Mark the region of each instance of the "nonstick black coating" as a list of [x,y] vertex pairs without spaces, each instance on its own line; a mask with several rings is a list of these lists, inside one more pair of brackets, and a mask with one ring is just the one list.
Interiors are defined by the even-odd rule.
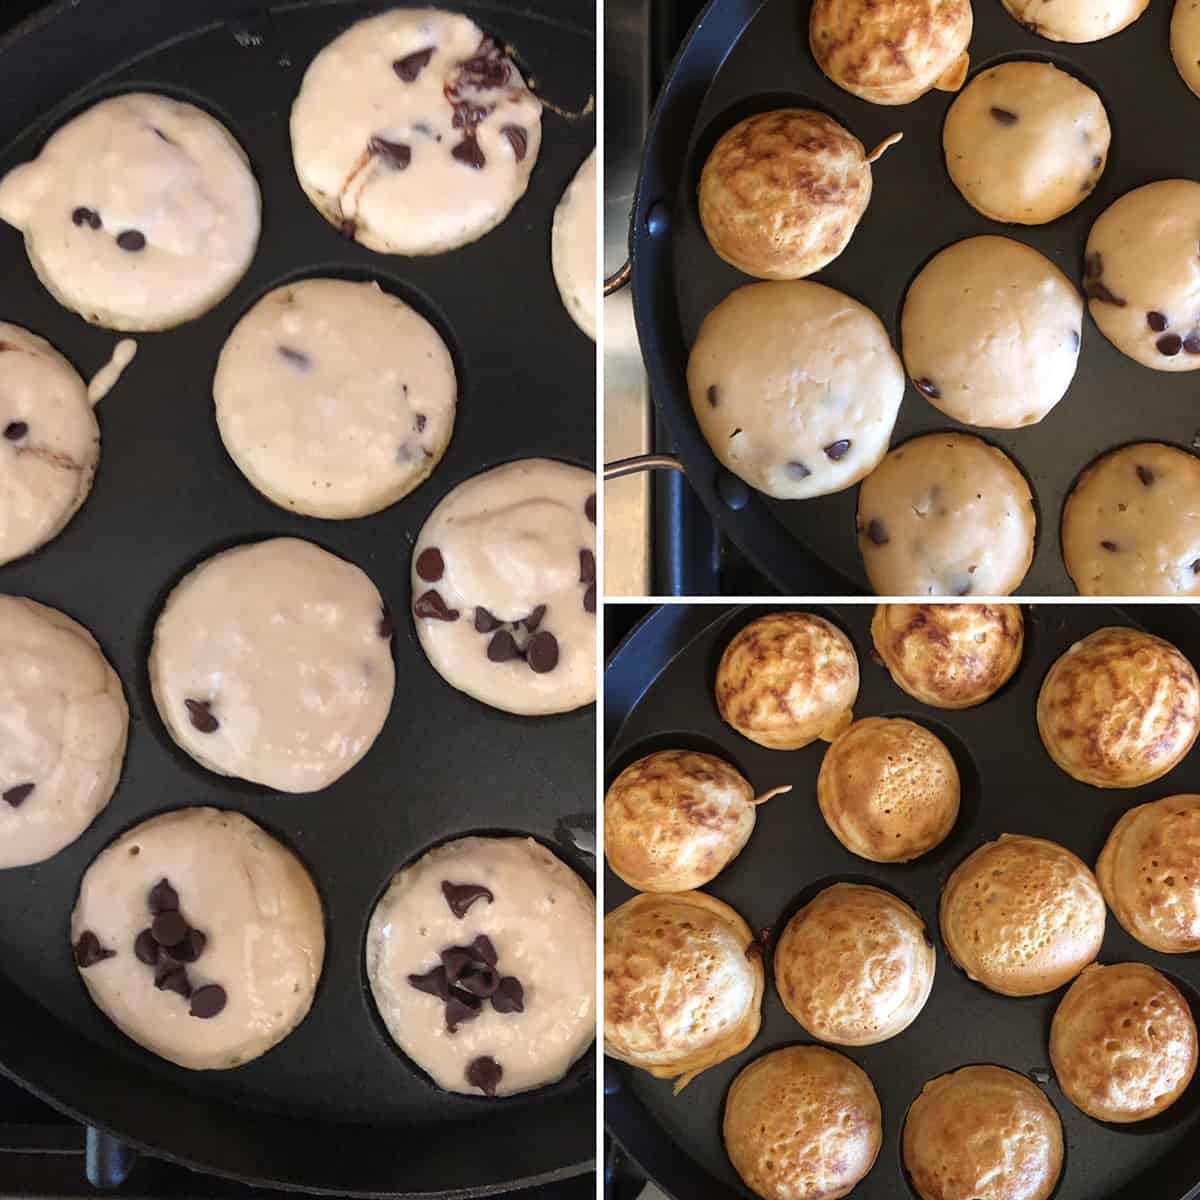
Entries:
[[[395,1050],[376,1019],[361,965],[368,913],[393,872],[436,842],[476,831],[513,831],[539,837],[590,880],[593,865],[573,835],[593,822],[594,710],[527,720],[486,708],[448,687],[427,664],[408,616],[410,547],[430,510],[453,486],[488,466],[531,454],[594,463],[594,348],[561,306],[550,268],[549,231],[555,204],[594,141],[594,121],[545,114],[543,147],[527,194],[500,228],[469,247],[425,260],[378,256],[342,238],[305,200],[292,171],[286,118],[304,70],[321,47],[372,7],[359,3],[300,4],[236,20],[245,3],[89,0],[55,9],[0,45],[0,172],[31,156],[65,116],[110,93],[143,87],[191,100],[220,117],[246,150],[264,195],[263,236],[251,269],[232,295],[208,314],[173,331],[140,336],[138,357],[99,411],[104,445],[92,497],[61,536],[33,557],[0,569],[0,589],[61,608],[93,630],[124,683],[132,714],[123,781],[106,811],[76,843],[42,866],[0,872],[0,1058],[5,1071],[70,1113],[154,1152],[249,1181],[341,1192],[480,1193],[586,1169],[594,1153],[594,1088],[589,1056],[560,1086],[498,1103],[441,1093]],[[311,1014],[295,1033],[262,1058],[233,1072],[191,1073],[164,1063],[127,1040],[89,1002],[70,958],[68,918],[84,868],[117,833],[160,810],[193,803],[238,808],[276,834],[309,866],[325,904],[329,936],[324,975]],[[153,625],[167,591],[192,565],[230,544],[276,535],[305,537],[363,567],[396,615],[396,699],[382,734],[362,764],[321,794],[291,797],[210,774],[172,746],[152,702],[145,665]],[[339,523],[292,516],[263,499],[241,475],[220,446],[210,388],[217,354],[231,327],[256,299],[283,280],[325,273],[378,280],[434,319],[449,340],[460,374],[460,414],[451,447],[431,479],[398,505],[365,520]],[[550,100],[581,110],[593,88],[595,47],[591,4],[583,0],[461,5],[484,27],[512,43]],[[34,278],[16,231],[0,227],[0,316],[46,336],[87,375],[105,360],[117,335],[90,328],[55,302]]]
[[[1133,1126],[1102,1125],[1068,1103],[1050,1074],[1047,1044],[1049,1021],[1066,988],[1047,996],[1011,1000],[988,992],[951,964],[938,933],[937,906],[941,885],[956,865],[980,844],[1008,831],[1057,840],[1092,865],[1117,818],[1135,804],[1176,793],[1200,791],[1200,756],[1195,752],[1157,783],[1127,791],[1101,791],[1076,782],[1052,764],[1035,731],[1035,697],[1049,665],[1076,640],[1107,624],[1136,625],[1173,641],[1194,662],[1200,662],[1200,615],[1186,607],[1041,606],[1027,609],[1024,657],[1014,678],[983,706],[958,712],[933,709],[911,699],[873,659],[869,629],[873,604],[816,610],[846,631],[858,654],[862,682],[854,716],[905,716],[927,726],[944,740],[956,760],[963,785],[960,820],[944,843],[912,864],[878,865],[852,855],[828,832],[816,803],[816,777],[825,748],[822,742],[796,752],[767,751],[722,724],[712,696],[718,658],[734,633],[765,608],[660,608],[638,627],[612,657],[606,673],[607,778],[652,750],[682,747],[712,752],[731,762],[761,791],[789,782],[795,790],[762,806],[749,845],[706,890],[732,905],[756,929],[771,928],[770,949],[789,916],[821,888],[839,880],[874,883],[901,896],[920,913],[938,949],[932,997],[914,1023],[901,1035],[875,1046],[841,1049],[868,1071],[883,1108],[883,1145],[873,1172],[852,1192],[856,1200],[898,1200],[911,1195],[898,1149],[904,1114],[926,1080],[965,1064],[994,1062],[1043,1081],[1064,1124],[1067,1163],[1054,1200],[1182,1200],[1200,1180],[1196,1136],[1200,1129],[1200,1081],[1163,1115]],[[747,1051],[701,1074],[676,1098],[669,1082],[606,1059],[606,1117],[610,1131],[651,1176],[678,1200],[750,1197],[724,1156],[719,1126],[725,1094],[736,1073],[754,1058],[782,1045],[812,1041],[784,1010],[772,983],[769,958],[762,1031]],[[1109,914],[1100,962],[1146,961],[1175,980],[1200,1016],[1200,956],[1153,953],[1130,937]],[[611,910],[634,893],[610,871],[605,872],[605,904]]]
[[[1169,53],[1170,0],[1155,0],[1134,26],[1103,42],[1074,46],[1038,38],[1009,17],[998,0],[975,0],[970,74],[1014,57],[1051,62],[1095,88],[1108,110],[1114,136],[1106,169],[1097,189],[1068,215],[1045,226],[1021,227],[992,222],[971,208],[948,179],[941,147],[941,128],[953,95],[935,91],[907,106],[881,107],[855,98],[825,79],[812,58],[806,35],[810,5],[792,0],[713,0],[678,55],[651,122],[633,221],[634,291],[640,335],[655,398],[695,489],[721,527],[786,594],[869,590],[853,531],[858,488],[807,501],[772,501],[722,472],[694,422],[685,382],[686,356],[702,320],[731,290],[752,280],[718,258],[703,235],[695,197],[700,170],[717,137],[738,120],[754,112],[784,106],[816,107],[835,117],[869,148],[899,130],[905,137],[875,165],[873,200],[846,250],[814,278],[855,297],[878,314],[899,349],[899,314],[906,289],[924,263],[944,246],[969,236],[998,233],[1032,245],[1078,283],[1087,233],[1097,216],[1122,193],[1156,179],[1197,174],[1179,149],[1200,137],[1200,103],[1181,81]],[[1013,431],[972,430],[943,415],[908,384],[892,445],[923,432],[967,429],[1003,448],[1026,474],[1034,493],[1039,525],[1036,555],[1021,592],[1031,595],[1072,594],[1073,587],[1061,561],[1059,532],[1062,505],[1080,471],[1101,453],[1131,441],[1157,440],[1188,449],[1200,447],[1200,420],[1194,407],[1195,377],[1148,370],[1118,352],[1086,317],[1078,371],[1068,394],[1040,424]]]

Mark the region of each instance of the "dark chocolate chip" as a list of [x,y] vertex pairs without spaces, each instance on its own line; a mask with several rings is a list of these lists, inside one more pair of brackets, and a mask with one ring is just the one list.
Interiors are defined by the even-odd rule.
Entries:
[[427,582],[435,582],[440,581],[444,573],[444,560],[440,550],[435,547],[429,547],[421,552],[416,561],[415,567],[418,577]]
[[391,613],[386,607],[381,610],[381,616],[377,626],[377,632],[379,637],[385,640],[389,640],[393,637],[395,628],[394,623],[394,619]]
[[1194,330],[1183,340],[1183,348],[1186,353],[1194,355],[1200,354],[1200,331]]
[[189,932],[189,927],[186,921],[178,911],[164,911],[155,916],[151,926],[151,933],[160,946],[171,947],[175,946],[182,942]]
[[191,722],[196,730],[205,734],[210,734],[217,731],[220,723],[211,711],[211,701],[187,698],[185,702]]
[[1180,353],[1183,343],[1178,334],[1169,333],[1157,338],[1156,347],[1160,354],[1167,357],[1174,357]]
[[459,919],[463,919],[472,905],[477,901],[485,898],[490,905],[495,897],[490,890],[482,885],[470,884],[459,884],[443,881],[441,886],[444,897],[453,914]]
[[798,481],[807,478],[811,475],[811,470],[802,462],[793,460],[785,463],[785,471],[789,478]]
[[171,991],[186,999],[192,995],[191,985],[184,967],[172,961],[168,960],[157,966],[155,974],[155,986],[160,990]]
[[171,958],[180,963],[193,963],[200,957],[207,943],[207,935],[198,929],[189,929],[183,940],[170,948],[169,953]]
[[519,980],[512,976],[508,976],[500,979],[494,993],[491,998],[492,1004],[496,1011],[504,1014],[524,1011],[524,996],[523,987]]
[[474,627],[477,633],[491,633],[500,627],[502,623],[493,616],[486,608],[476,606],[474,616]]
[[144,249],[146,245],[146,238],[138,229],[124,230],[116,236],[116,243],[119,248],[128,252],[138,252]]
[[486,158],[476,138],[472,136],[465,138],[451,149],[451,154],[454,159],[476,170],[482,170],[486,164]]
[[408,83],[414,82],[420,73],[430,63],[436,48],[431,46],[421,50],[413,52],[400,59],[393,61],[392,66],[396,74],[403,82]]
[[7,424],[3,431],[3,436],[10,441],[18,441],[24,438],[28,432],[28,424],[23,421],[14,421]]
[[1016,124],[1019,120],[1018,115],[1009,110],[994,106],[990,108],[990,114],[995,121],[1004,126],[1011,126]]
[[1200,558],[1199,558],[1191,563],[1191,569],[1194,574],[1200,574]]
[[351,238],[355,237],[357,230],[357,222],[355,218],[351,217],[347,217],[342,219],[339,225],[339,231],[344,237]]
[[476,961],[474,950],[470,947],[456,946],[446,948],[440,952],[440,959],[449,984],[456,985],[461,975],[469,969]]
[[932,381],[925,377],[923,377],[914,381],[917,388],[925,395],[933,399],[940,399],[942,395],[938,386]]
[[1107,552],[1114,553],[1118,551],[1118,546],[1116,542],[1109,540],[1102,540],[1100,543],[1101,547]]
[[517,162],[523,161],[527,153],[528,141],[526,131],[520,126],[510,124],[502,127],[501,132],[508,140],[513,150],[514,156]]
[[457,620],[460,615],[459,610],[450,609],[438,591],[431,589],[419,596],[415,602],[413,608],[414,615],[419,618],[428,618],[452,622]]
[[596,612],[597,595],[596,588],[596,584],[591,584],[585,592],[583,602],[585,611],[592,613]]
[[719,404],[719,391],[717,385],[709,385],[707,392],[707,400],[710,406],[715,409]]
[[451,1033],[455,1033],[460,1025],[475,1019],[479,1016],[482,1008],[482,1001],[469,993],[458,989],[452,989],[446,1003],[445,1010],[445,1020],[447,1029]]
[[79,228],[86,224],[93,230],[100,230],[102,222],[99,213],[85,206],[75,207],[72,213],[72,223]]
[[511,633],[502,629],[493,634],[488,644],[486,653],[489,660],[495,663],[507,662],[520,657],[520,651]]
[[509,64],[500,46],[490,36],[486,35],[482,38],[476,53],[472,58],[459,63],[456,85],[460,87],[465,85],[477,90],[498,90],[508,83],[511,73]]
[[1091,254],[1085,255],[1084,264],[1084,280],[1088,281],[1099,278],[1103,272],[1103,261],[1101,253],[1097,251]]
[[884,523],[879,518],[874,518],[869,521],[866,530],[867,536],[872,543],[878,546],[887,545],[891,539]]
[[414,417],[414,427],[416,432],[420,433],[424,431],[426,427],[427,421],[426,415],[422,413],[416,413]]
[[824,451],[827,457],[833,461],[839,461],[849,450],[852,444],[851,439],[839,439],[824,447]]
[[580,571],[579,583],[589,584],[595,582],[595,556],[590,549],[584,548],[579,551]]
[[1144,486],[1148,487],[1152,485],[1155,478],[1154,472],[1149,468],[1139,464],[1136,468],[1136,472],[1139,479]]
[[500,978],[494,967],[484,964],[473,962],[458,976],[457,985],[470,994],[481,999],[487,999],[495,993],[500,982]]
[[404,170],[411,164],[412,154],[411,147],[403,143],[392,142],[380,137],[376,136],[370,139],[367,148],[370,153],[379,157],[391,168],[397,170]]
[[539,605],[526,617],[521,620],[520,624],[524,625],[528,632],[533,633],[537,631],[543,621],[546,611],[546,605]]
[[1099,278],[1085,284],[1084,294],[1089,298],[1099,302],[1111,304],[1116,307],[1126,307],[1126,300],[1115,295]]
[[216,984],[209,984],[197,989],[191,997],[190,1015],[202,1019],[210,1019],[218,1015],[226,1007],[227,997],[224,988]]
[[557,640],[553,634],[546,631],[542,631],[535,634],[526,646],[526,659],[531,669],[538,674],[547,673],[555,669],[559,660],[559,648]]
[[495,966],[498,960],[498,955],[489,938],[481,933],[473,942],[471,948],[477,959],[491,966]]
[[96,934],[88,929],[81,934],[74,947],[75,962],[79,968],[85,969],[114,956],[116,952],[102,946]]
[[150,929],[146,928],[137,935],[134,945],[134,953],[138,960],[146,965],[153,966],[157,965],[159,954],[159,945],[154,938]]
[[1161,332],[1165,331],[1169,323],[1167,317],[1162,313],[1155,311],[1149,311],[1147,314],[1147,323],[1150,329],[1155,332]]
[[591,493],[586,500],[584,508],[585,514],[590,522],[594,525],[596,522],[596,493]]
[[153,914],[179,910],[179,899],[175,890],[164,876],[148,893],[148,910]]
[[35,789],[36,783],[29,782],[11,787],[3,792],[3,800],[14,808],[19,808]]
[[308,371],[312,365],[311,357],[307,353],[285,345],[281,344],[276,348],[279,355],[297,369],[303,371]]
[[412,987],[422,992],[436,997],[445,1003],[449,996],[449,984],[446,969],[440,965],[424,974],[409,974],[407,978]]
[[489,1097],[495,1097],[497,1087],[502,1077],[502,1068],[498,1062],[489,1056],[482,1056],[473,1060],[466,1069],[465,1078],[470,1085],[478,1088]]

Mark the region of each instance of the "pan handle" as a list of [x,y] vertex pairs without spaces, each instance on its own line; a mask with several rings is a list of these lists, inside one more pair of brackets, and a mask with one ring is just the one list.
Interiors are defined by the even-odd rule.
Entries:
[[610,462],[604,465],[604,478],[606,482],[634,474],[657,469],[675,471],[684,474],[684,467],[678,459],[670,455],[649,453]]
[[606,298],[625,288],[629,283],[632,277],[632,264],[630,259],[626,259],[625,263],[615,272],[604,280],[603,295]]
[[137,1153],[128,1145],[107,1133],[88,1125],[86,1130],[85,1153],[85,1168],[89,1183],[98,1190],[110,1191],[120,1187],[125,1183],[137,1160]]

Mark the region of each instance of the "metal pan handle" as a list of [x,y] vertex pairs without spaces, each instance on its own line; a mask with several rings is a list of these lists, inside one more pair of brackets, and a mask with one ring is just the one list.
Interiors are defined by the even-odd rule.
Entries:
[[603,289],[603,297],[607,298],[628,286],[632,277],[632,264],[631,259],[627,258],[623,265],[615,272],[604,280]]
[[675,457],[663,454],[649,453],[610,462],[604,465],[604,478],[605,482],[651,470],[669,470],[685,474],[683,464]]

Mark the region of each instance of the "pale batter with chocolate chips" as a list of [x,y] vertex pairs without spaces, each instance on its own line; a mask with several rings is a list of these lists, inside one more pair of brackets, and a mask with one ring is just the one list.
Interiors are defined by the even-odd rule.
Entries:
[[595,1037],[595,901],[581,878],[534,839],[466,837],[436,848],[396,875],[372,914],[366,942],[366,969],[377,1009],[396,1044],[443,1089],[466,1094],[504,1096],[540,1087],[562,1078]]
[[372,581],[356,566],[298,538],[279,538],[229,549],[198,565],[176,585],[156,623],[149,664],[154,701],[172,739],[206,768],[292,794],[322,790],[352,768],[369,751],[391,708],[395,674],[391,648],[392,622]]
[[1083,285],[1092,317],[1105,337],[1126,355],[1155,370],[1176,372],[1200,369],[1200,183],[1185,179],[1160,180],[1125,193],[1103,212],[1092,227],[1085,251]]
[[323,906],[309,874],[293,853],[242,814],[198,806],[160,814],[126,832],[103,851],[85,873],[71,920],[71,940],[76,966],[94,1002],[125,1035],[162,1058],[192,1070],[225,1069],[251,1061],[282,1040],[307,1016],[322,971],[325,945]]
[[0,218],[22,231],[30,261],[40,280],[59,302],[93,324],[120,330],[167,329],[208,311],[232,289],[248,267],[257,245],[260,228],[260,193],[243,150],[220,123],[193,105],[150,93],[127,93],[94,104],[53,134],[36,159],[13,169],[0,182]]
[[595,150],[580,167],[556,208],[552,229],[552,267],[563,304],[580,329],[595,341],[597,325],[597,187]]
[[504,50],[464,15],[439,10],[397,8],[355,24],[321,51],[308,68],[290,117],[293,160],[301,187],[320,212],[344,234],[377,251],[409,255],[437,254],[474,241],[503,221],[526,190],[541,144],[541,106]]
[[121,773],[127,737],[128,711],[120,681],[89,631],[64,614],[25,598],[0,595],[0,791],[0,868],[22,866],[47,859],[80,836],[109,802]]
[[237,324],[220,354],[213,386],[218,426],[227,451],[250,482],[277,505],[306,515],[343,519],[375,513],[407,495],[431,474],[449,443],[455,419],[457,384],[452,356],[435,328],[418,313],[374,283],[357,283],[334,279],[311,279],[282,286],[264,296]]
[[514,713],[538,715],[571,710],[592,702],[596,693],[595,657],[596,651],[595,475],[583,469],[547,459],[523,459],[494,468],[459,485],[433,511],[417,539],[412,558],[413,613],[420,642],[432,665],[451,685],[486,704]]

